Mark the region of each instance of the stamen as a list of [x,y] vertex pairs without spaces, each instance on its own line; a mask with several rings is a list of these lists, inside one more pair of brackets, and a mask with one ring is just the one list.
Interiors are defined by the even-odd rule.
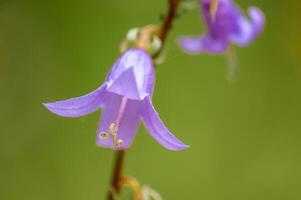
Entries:
[[109,137],[108,133],[104,132],[100,132],[99,137],[99,139],[103,140],[107,140]]
[[116,143],[117,147],[119,147],[123,144],[123,140],[122,139],[118,139],[117,141],[117,145]]
[[216,13],[218,8],[219,2],[219,0],[211,0],[211,1],[209,10],[211,19],[214,23],[216,17]]
[[119,126],[125,109],[127,102],[127,97],[123,97],[121,101],[119,109],[117,113],[117,117],[115,122],[111,123],[109,127],[109,134],[105,132],[101,132],[99,135],[99,138],[103,140],[107,140],[109,136],[112,138],[114,147],[118,148],[119,147],[123,144],[123,140],[121,139],[117,139],[117,135]]
[[113,135],[115,134],[116,131],[117,133],[116,128],[116,124],[115,123],[111,123],[109,127],[110,134]]

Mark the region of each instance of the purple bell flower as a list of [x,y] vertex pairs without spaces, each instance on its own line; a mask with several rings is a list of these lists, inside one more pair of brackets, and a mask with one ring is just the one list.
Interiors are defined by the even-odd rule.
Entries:
[[131,144],[136,133],[141,120],[144,122],[145,126],[154,139],[167,149],[172,150],[181,150],[188,147],[174,136],[165,126],[159,117],[152,104],[151,98],[153,93],[155,80],[154,73],[155,75],[152,59],[148,53],[140,49],[130,49],[120,56],[111,69],[104,82],[99,88],[92,92],[83,96],[56,102],[44,104],[48,110],[58,115],[66,117],[78,117],[89,114],[99,108],[103,108],[102,115],[97,133],[97,144],[100,146],[119,150],[128,148]]
[[[179,39],[179,44],[186,52],[191,53],[211,53],[216,54],[224,52],[231,43],[233,43],[239,46],[245,46],[251,43],[254,39],[258,37],[263,30],[265,22],[265,17],[261,10],[255,7],[249,7],[248,12],[249,18],[245,17],[234,3],[232,0],[200,0],[200,4],[202,12],[203,17],[207,28],[207,32],[205,35],[198,37],[183,37]],[[213,5],[218,6],[212,9]],[[218,1],[218,4],[214,4]],[[214,10],[214,13],[211,11]]]

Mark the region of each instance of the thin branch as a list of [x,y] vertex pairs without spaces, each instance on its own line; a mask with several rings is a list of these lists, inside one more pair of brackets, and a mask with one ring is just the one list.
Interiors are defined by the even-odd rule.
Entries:
[[[116,152],[116,156],[112,178],[111,187],[108,194],[108,200],[113,200],[113,193],[119,194],[121,186],[120,181],[121,181],[123,177],[122,173],[123,169],[125,154],[125,150],[121,150]],[[177,11],[179,4],[180,0],[168,0],[168,9],[167,13],[163,18],[163,23],[161,27],[158,35],[161,40],[163,46],[167,37],[167,36],[170,31],[172,27],[173,22],[177,15]],[[159,54],[158,52],[158,54],[153,57],[155,57]]]
[[161,40],[162,44],[162,45],[159,51],[154,55],[153,54],[153,58],[157,58],[160,54],[163,48],[167,37],[172,27],[174,19],[177,17],[177,10],[179,6],[180,0],[168,0],[168,10],[166,15],[162,16],[161,17],[163,21],[163,23],[161,27],[158,35]]
[[163,17],[163,24],[162,24],[159,36],[162,42],[162,44],[164,44],[168,34],[170,31],[171,30],[174,19],[177,17],[177,11],[180,1],[181,0],[168,0],[169,5],[168,6],[168,10],[166,15],[164,16]]
[[123,165],[124,165],[125,152],[124,150],[123,150],[116,151],[116,153],[115,164],[113,174],[112,176],[111,187],[108,194],[108,200],[113,200],[113,193],[119,193],[120,191],[120,181],[122,178]]

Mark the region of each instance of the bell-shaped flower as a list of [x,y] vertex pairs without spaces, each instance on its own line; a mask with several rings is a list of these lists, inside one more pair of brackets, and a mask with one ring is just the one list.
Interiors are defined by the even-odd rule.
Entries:
[[44,104],[48,110],[58,115],[65,117],[79,117],[90,113],[102,107],[102,115],[97,133],[97,144],[104,147],[111,148],[115,150],[127,149],[131,144],[141,121],[143,121],[147,130],[156,141],[169,150],[181,150],[188,147],[174,136],[164,125],[153,106],[151,98],[153,93],[155,80],[153,62],[149,54],[143,50],[139,49],[130,49],[122,54],[112,67],[103,84],[94,91],[83,96],[56,102]]
[[235,44],[239,46],[245,46],[251,43],[254,39],[258,37],[263,30],[265,22],[265,18],[261,10],[255,7],[249,7],[248,12],[249,18],[244,16],[239,9],[232,0],[200,0],[200,4],[202,15],[204,19],[207,29],[207,33],[199,37],[183,37],[179,39],[179,44],[186,52],[191,53],[211,53],[215,54],[224,52],[231,43]]

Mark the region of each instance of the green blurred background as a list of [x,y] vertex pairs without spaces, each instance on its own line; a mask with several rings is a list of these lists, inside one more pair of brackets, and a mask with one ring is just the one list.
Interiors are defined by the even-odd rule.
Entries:
[[[249,0],[243,1],[237,2],[245,9],[251,5],[257,5],[265,11],[267,24],[264,34],[249,47],[237,49],[239,60],[239,71],[234,82],[226,81],[227,61],[225,57],[205,55],[190,56],[183,53],[174,42],[178,35],[200,34],[203,30],[199,17],[199,11],[195,10],[178,18],[166,45],[167,55],[166,62],[158,67],[156,89],[153,100],[160,115],[169,128],[186,143],[191,145],[190,149],[180,152],[167,151],[156,143],[141,125],[134,144],[127,154],[125,174],[133,175],[143,182],[158,190],[166,200],[190,200],[194,199],[215,200],[301,200],[301,135],[301,93],[301,50],[300,1]],[[43,102],[58,100],[82,95],[98,87],[102,82],[107,72],[119,54],[118,46],[128,29],[152,23],[160,23],[158,16],[166,10],[166,1],[116,0],[30,0],[24,1],[0,0],[0,87],[1,91],[0,106],[0,200],[89,200],[104,199],[110,177],[114,151],[96,147],[95,136],[100,115],[99,111],[88,116],[76,119],[57,117],[41,106]]]

